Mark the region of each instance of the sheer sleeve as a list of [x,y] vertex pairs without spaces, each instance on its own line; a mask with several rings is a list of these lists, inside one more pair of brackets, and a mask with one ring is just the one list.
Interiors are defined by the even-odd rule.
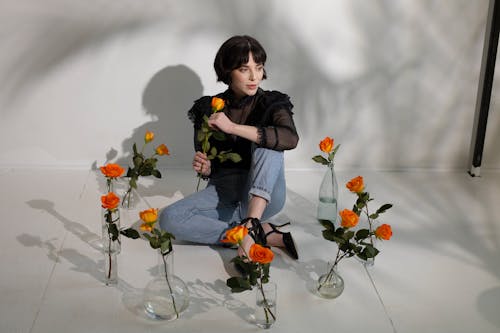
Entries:
[[260,146],[271,149],[280,151],[293,149],[297,146],[299,138],[297,132],[293,119],[293,114],[292,110],[293,106],[288,96],[279,92],[273,91],[268,93],[264,100],[266,104],[264,122],[258,126],[258,142]]

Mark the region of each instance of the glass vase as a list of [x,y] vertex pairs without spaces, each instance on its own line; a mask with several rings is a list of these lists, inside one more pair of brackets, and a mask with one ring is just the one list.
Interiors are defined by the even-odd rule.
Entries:
[[143,302],[146,315],[151,318],[157,320],[164,320],[169,321],[178,319],[181,313],[186,310],[189,304],[189,292],[187,286],[182,279],[173,274],[173,252],[164,255],[158,250],[158,268],[154,278],[146,286],[144,290]]
[[107,286],[112,285],[116,285],[118,282],[118,270],[117,253],[115,252],[107,252],[109,253],[104,253],[104,281]]
[[106,285],[115,285],[118,281],[118,269],[117,256],[121,250],[119,230],[120,228],[120,214],[118,209],[111,210],[103,208],[101,213],[102,219],[102,232],[101,245],[104,256],[104,281]]
[[338,185],[335,172],[333,164],[327,168],[320,186],[319,193],[319,200],[317,212],[317,218],[331,221],[335,223],[337,216],[338,187]]
[[114,253],[118,254],[121,252],[120,229],[120,210],[116,209],[112,210],[103,208],[101,213],[102,219],[102,249],[104,253]]
[[320,297],[330,299],[336,298],[341,295],[344,289],[344,281],[342,277],[338,274],[337,269],[337,265],[328,264],[328,270],[325,274],[321,275],[318,279],[316,291]]
[[255,322],[258,327],[266,329],[270,328],[276,320],[277,286],[275,283],[270,282],[258,285],[255,289],[256,295],[255,318]]
[[363,252],[361,257],[357,255],[354,257],[366,267],[369,268],[374,266],[375,262],[375,257],[378,254],[379,250],[377,249],[379,245],[376,238],[372,235],[370,239],[367,243],[369,243],[373,249],[370,251]]

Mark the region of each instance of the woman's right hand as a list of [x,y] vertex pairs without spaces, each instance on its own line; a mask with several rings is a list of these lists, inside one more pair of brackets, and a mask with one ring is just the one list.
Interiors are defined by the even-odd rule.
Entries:
[[209,176],[211,172],[211,162],[203,152],[197,151],[194,156],[192,166],[193,164],[193,169],[198,173],[204,176]]

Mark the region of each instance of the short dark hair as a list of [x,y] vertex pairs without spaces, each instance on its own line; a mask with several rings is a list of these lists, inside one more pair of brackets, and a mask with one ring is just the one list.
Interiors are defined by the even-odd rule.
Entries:
[[[231,83],[231,71],[240,67],[249,61],[249,54],[251,51],[254,61],[258,64],[264,65],[267,57],[265,50],[257,40],[247,35],[241,36],[234,36],[225,41],[218,50],[214,62],[214,67],[217,77],[217,81],[221,81],[228,85]],[[263,80],[267,78],[266,72],[264,68]]]

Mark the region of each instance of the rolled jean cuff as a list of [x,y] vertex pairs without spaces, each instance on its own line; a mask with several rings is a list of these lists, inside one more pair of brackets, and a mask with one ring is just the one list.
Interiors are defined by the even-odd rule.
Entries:
[[254,187],[252,187],[249,192],[251,195],[260,197],[266,200],[268,204],[271,202],[271,193],[262,188]]

